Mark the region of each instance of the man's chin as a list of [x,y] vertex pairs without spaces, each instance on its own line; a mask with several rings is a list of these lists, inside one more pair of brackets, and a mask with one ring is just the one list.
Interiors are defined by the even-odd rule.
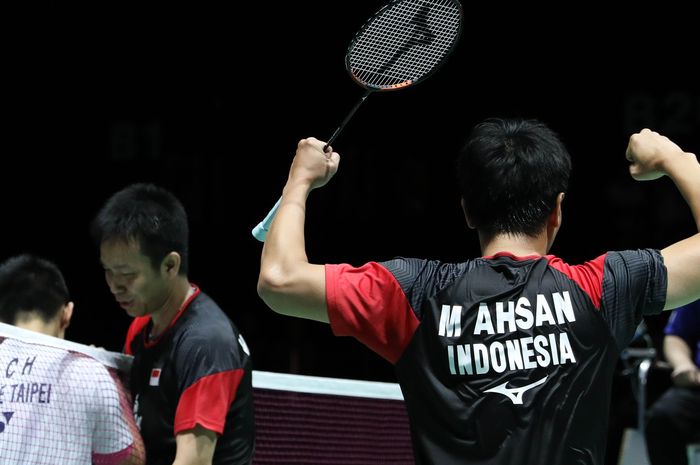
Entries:
[[136,318],[136,317],[140,317],[145,315],[143,308],[138,307],[131,305],[127,306],[123,306],[123,308],[129,316]]

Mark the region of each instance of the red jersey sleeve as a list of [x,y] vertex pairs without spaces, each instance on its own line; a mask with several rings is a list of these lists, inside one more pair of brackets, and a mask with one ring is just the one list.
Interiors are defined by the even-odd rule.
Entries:
[[334,334],[338,336],[353,336],[378,354],[392,363],[397,362],[412,338],[419,322],[399,283],[391,272],[376,262],[370,262],[358,268],[346,264],[334,265],[326,265],[326,295],[329,321]]

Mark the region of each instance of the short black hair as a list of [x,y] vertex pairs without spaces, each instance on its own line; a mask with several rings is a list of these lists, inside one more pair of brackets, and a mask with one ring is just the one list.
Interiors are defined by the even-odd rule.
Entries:
[[27,254],[23,254],[8,259],[0,265],[0,320],[5,323],[16,324],[20,313],[31,312],[36,312],[45,323],[56,317],[61,308],[69,302],[69,293],[63,276],[57,266],[48,260]]
[[141,252],[149,258],[154,269],[158,268],[163,259],[171,252],[177,252],[181,258],[180,275],[186,275],[188,270],[188,247],[189,233],[187,216],[184,208],[178,199],[170,192],[165,189],[150,183],[137,183],[128,186],[114,194],[105,202],[92,223],[91,233],[98,246],[105,241],[120,240],[138,242]]
[[458,175],[462,197],[470,220],[476,228],[490,236],[498,234],[520,234],[535,236],[545,228],[547,218],[555,208],[557,195],[567,191],[571,169],[571,158],[558,135],[543,123],[536,120],[490,118],[475,126],[460,154],[458,165]]

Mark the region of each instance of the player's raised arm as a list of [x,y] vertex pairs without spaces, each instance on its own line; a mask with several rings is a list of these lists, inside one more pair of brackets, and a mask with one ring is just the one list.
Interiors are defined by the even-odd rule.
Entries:
[[[700,230],[700,165],[695,155],[684,151],[668,138],[648,129],[643,130],[631,136],[627,150],[627,159],[631,162],[630,173],[635,180],[650,180],[666,175],[671,178],[689,205],[699,232]],[[673,244],[661,251],[668,273],[668,287],[665,309],[672,309],[700,298],[700,232],[688,238]]]
[[331,150],[324,152],[324,142],[312,138],[300,140],[290,171],[277,214],[271,226],[262,252],[260,273],[258,283],[258,293],[268,306],[279,313],[328,323],[325,295],[325,269],[323,265],[309,264],[305,250],[304,231],[306,200],[311,190],[327,183],[338,169],[339,155]]

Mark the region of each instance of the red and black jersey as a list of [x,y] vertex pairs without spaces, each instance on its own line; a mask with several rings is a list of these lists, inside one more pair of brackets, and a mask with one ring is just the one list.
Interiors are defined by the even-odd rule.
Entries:
[[553,256],[515,257],[505,253],[457,264],[402,258],[382,263],[371,262],[357,269],[348,265],[326,265],[326,284],[329,321],[336,335],[352,335],[395,365],[409,415],[415,457],[418,464],[451,465],[602,465],[604,460],[611,382],[619,352],[628,345],[643,314],[658,313],[665,304],[667,277],[661,254],[653,250],[611,252],[582,265],[570,266]]
[[250,464],[254,449],[254,413],[252,395],[252,369],[247,346],[235,326],[213,300],[196,288],[194,293],[185,303],[168,328],[156,340],[147,339],[152,324],[151,317],[136,318],[129,329],[125,347],[126,352],[134,356],[131,374],[131,388],[134,399],[134,411],[142,433],[149,465],[172,464],[176,453],[175,435],[193,428],[198,424],[207,429],[216,432],[218,437],[213,461],[215,465]]

